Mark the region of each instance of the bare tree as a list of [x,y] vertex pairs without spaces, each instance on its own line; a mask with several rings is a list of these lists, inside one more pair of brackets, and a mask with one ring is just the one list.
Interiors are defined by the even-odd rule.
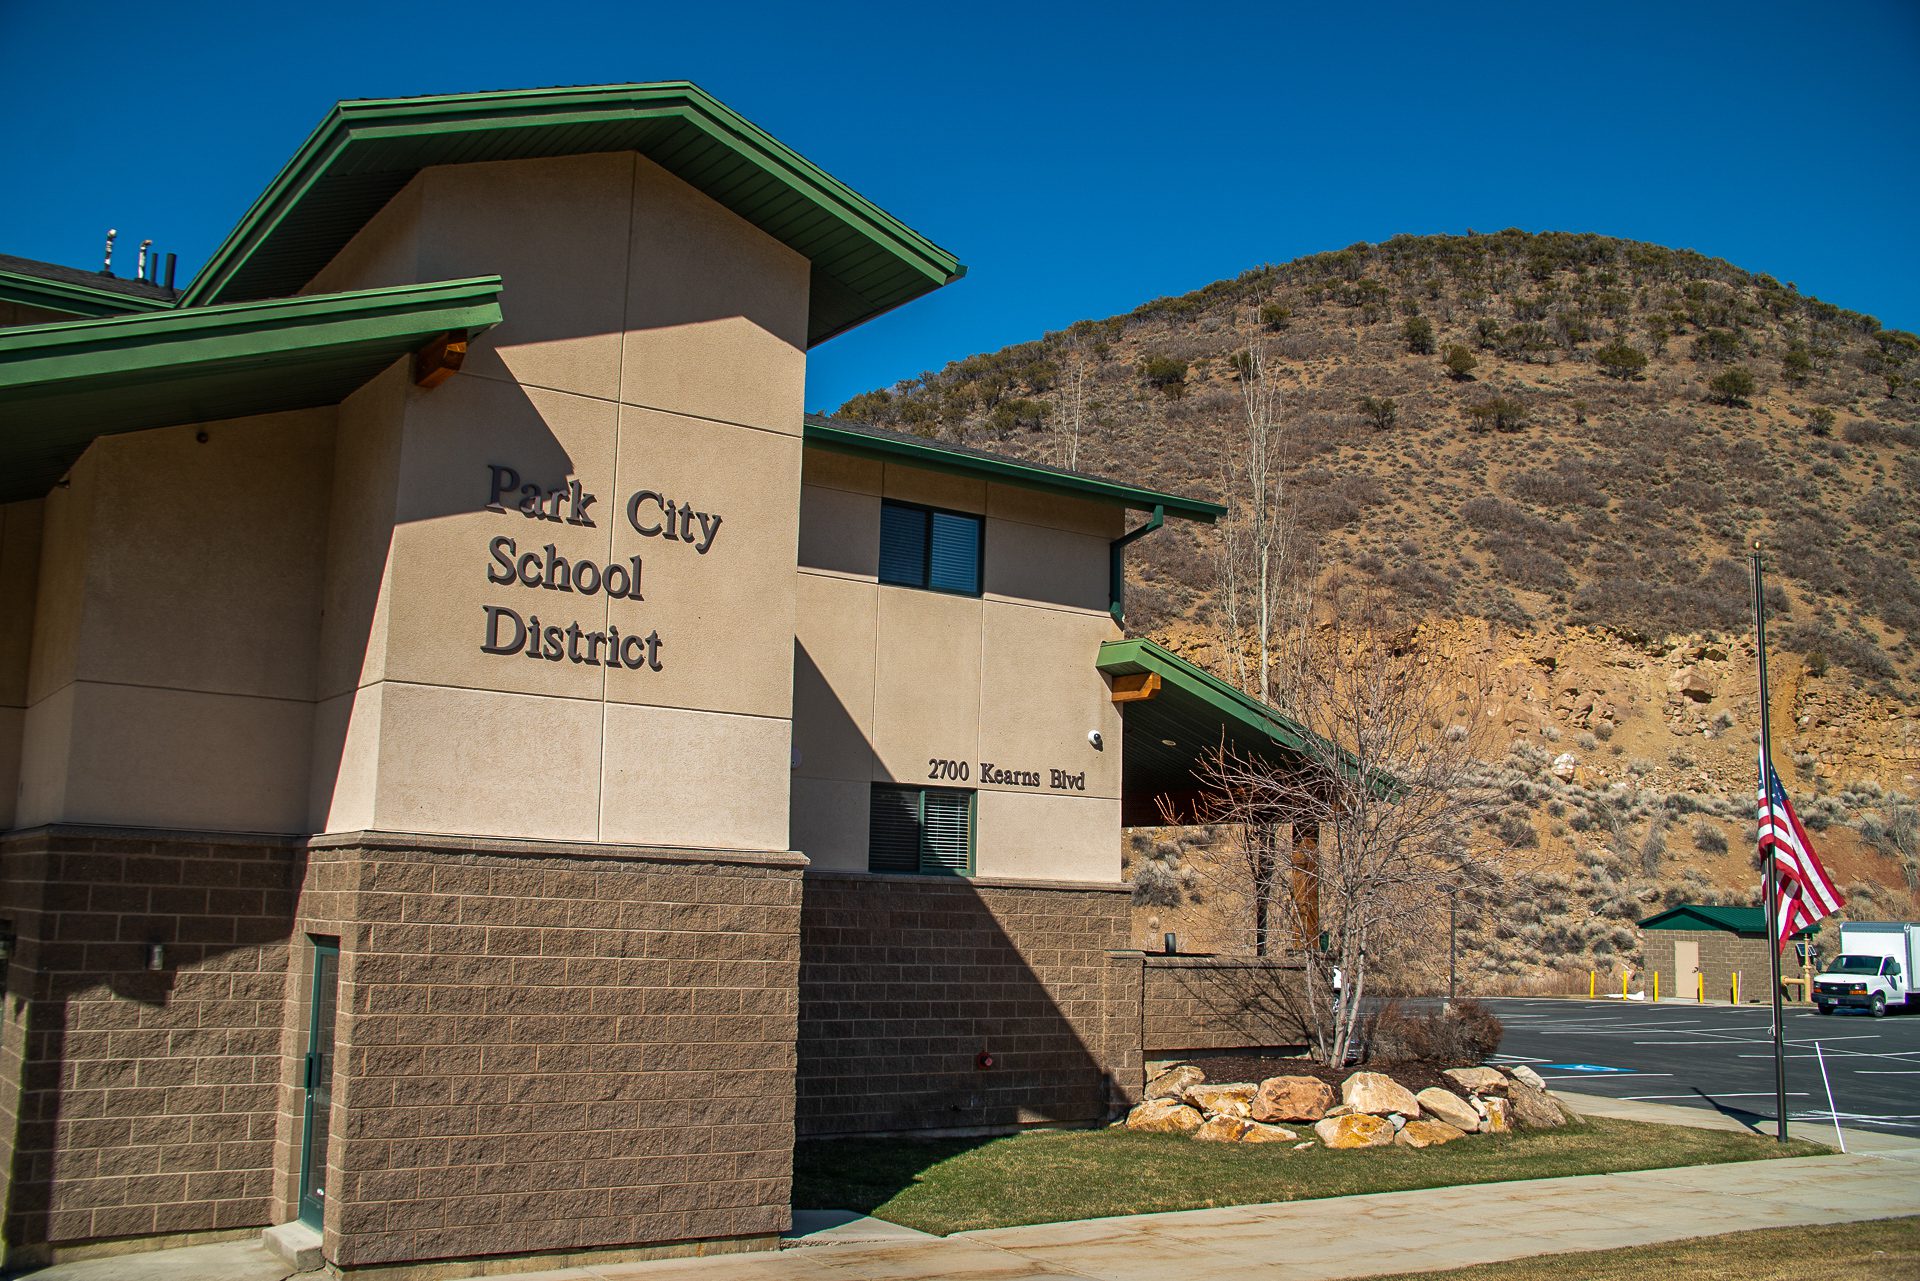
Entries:
[[1056,388],[1056,430],[1060,438],[1060,465],[1070,469],[1077,468],[1080,440],[1091,412],[1089,391],[1093,381],[1094,360],[1077,336],[1069,334],[1061,344],[1058,381]]
[[[1332,601],[1332,620],[1318,630],[1319,642],[1300,664],[1292,709],[1303,731],[1298,744],[1284,744],[1284,762],[1223,746],[1202,765],[1202,790],[1212,798],[1208,821],[1230,823],[1241,835],[1243,858],[1267,904],[1255,926],[1268,946],[1289,930],[1306,966],[1299,1014],[1322,1061],[1343,1064],[1352,1052],[1368,980],[1370,947],[1377,956],[1396,930],[1409,929],[1452,889],[1489,885],[1505,850],[1489,818],[1498,811],[1500,795],[1475,748],[1489,686],[1486,676],[1424,652],[1389,621],[1379,597]],[[1331,980],[1336,966],[1343,980],[1336,994]]]
[[1312,610],[1316,557],[1299,529],[1286,489],[1291,462],[1278,377],[1259,327],[1248,326],[1248,349],[1236,359],[1242,394],[1241,422],[1223,459],[1222,489],[1230,510],[1220,526],[1216,556],[1218,625],[1231,681],[1266,704],[1287,704]]

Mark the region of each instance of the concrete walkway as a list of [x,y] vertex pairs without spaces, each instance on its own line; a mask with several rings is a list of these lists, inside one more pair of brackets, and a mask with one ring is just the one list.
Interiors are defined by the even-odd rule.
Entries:
[[[1334,1281],[1397,1272],[1444,1269],[1539,1254],[1614,1248],[1759,1228],[1811,1225],[1920,1214],[1920,1140],[1850,1130],[1849,1155],[1478,1185],[975,1231],[937,1239],[868,1220],[809,1219],[781,1252],[571,1268],[515,1274],[490,1281],[1012,1281],[1025,1278],[1070,1278],[1076,1281]],[[1570,1106],[1593,1115],[1728,1129],[1758,1129],[1740,1118],[1662,1105],[1562,1094]],[[192,1275],[163,1269],[168,1252],[45,1269],[32,1281],[155,1281]],[[285,1271],[235,1272],[217,1274],[233,1281],[279,1281]],[[1803,1137],[1832,1142],[1832,1129]]]

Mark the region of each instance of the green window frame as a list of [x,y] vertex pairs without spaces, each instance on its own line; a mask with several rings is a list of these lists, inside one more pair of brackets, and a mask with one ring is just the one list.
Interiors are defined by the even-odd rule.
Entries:
[[982,596],[984,575],[984,516],[887,499],[882,504],[878,576],[880,583],[975,597]]
[[977,794],[974,790],[873,783],[870,796],[869,872],[945,876],[972,876],[975,870]]

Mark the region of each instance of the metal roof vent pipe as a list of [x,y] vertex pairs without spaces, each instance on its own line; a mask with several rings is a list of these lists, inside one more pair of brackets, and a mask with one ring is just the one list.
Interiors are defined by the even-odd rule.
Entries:
[[166,256],[165,269],[164,288],[170,291],[175,288],[175,276],[177,261],[177,253],[169,252]]
[[112,260],[114,249],[114,243],[117,236],[117,229],[109,229],[106,234],[103,262],[100,274],[112,277]]
[[148,260],[153,240],[149,238],[141,241],[137,262],[136,280],[142,282],[148,282]]

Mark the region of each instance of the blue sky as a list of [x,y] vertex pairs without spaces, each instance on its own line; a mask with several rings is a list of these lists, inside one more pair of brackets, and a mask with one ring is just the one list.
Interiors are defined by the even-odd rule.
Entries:
[[855,392],[1270,262],[1398,234],[1503,229],[1596,231],[1712,253],[1898,327],[1920,331],[1920,6],[1905,0],[1835,4],[1129,5],[858,6],[470,3],[432,7],[346,2],[304,6],[0,0],[0,173],[0,252],[92,266],[110,224],[126,250],[148,235],[180,255],[183,280],[221,239],[335,99],[560,84],[690,78],[947,248],[971,268],[966,280],[825,345],[811,357],[807,406],[829,409]]

